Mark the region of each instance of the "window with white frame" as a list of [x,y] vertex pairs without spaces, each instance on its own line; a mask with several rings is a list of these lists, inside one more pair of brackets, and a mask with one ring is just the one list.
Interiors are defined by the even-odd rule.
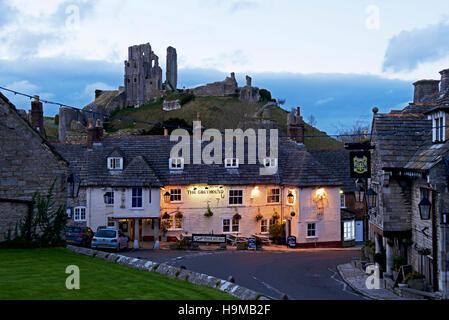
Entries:
[[308,223],[307,226],[307,238],[316,238],[317,236],[317,224],[315,223]]
[[280,190],[279,188],[275,188],[273,189],[268,189],[267,192],[267,203],[280,203]]
[[342,208],[346,208],[346,204],[345,199],[346,201],[345,195],[346,194],[342,193],[340,195],[340,207]]
[[181,217],[174,216],[170,216],[170,217],[171,218],[167,219],[168,227],[167,229],[172,230],[178,230],[182,229],[182,222],[183,218]]
[[265,158],[264,161],[264,166],[267,167],[276,168],[278,165],[278,159],[276,158]]
[[243,190],[229,190],[229,205],[243,205]]
[[143,208],[143,189],[141,188],[132,188],[131,201],[131,207],[134,209],[139,209]]
[[113,205],[114,203],[114,192],[112,191],[108,192],[107,191],[104,195],[104,201],[106,205]]
[[181,189],[170,189],[170,202],[181,202],[182,200],[182,193]]
[[108,169],[111,170],[123,170],[123,158],[117,157],[109,157],[108,160]]
[[238,158],[229,158],[225,159],[225,167],[228,168],[238,168],[239,166],[239,162]]
[[261,233],[269,233],[270,229],[271,226],[275,224],[275,220],[271,219],[262,219],[261,222],[260,229]]
[[446,140],[445,133],[445,128],[446,116],[445,112],[440,111],[440,112],[435,113],[428,117],[432,120],[432,124],[433,130],[432,129],[433,142],[443,142]]
[[183,170],[184,168],[184,159],[182,158],[170,158],[169,161],[169,166],[170,170]]
[[87,221],[86,214],[86,207],[76,207],[74,210],[74,221],[80,222]]
[[224,218],[222,224],[223,222],[222,227],[223,233],[238,233],[239,231],[239,226],[240,220],[238,219]]
[[345,221],[344,224],[344,241],[348,241],[356,239],[355,238],[355,221],[353,220],[351,221]]

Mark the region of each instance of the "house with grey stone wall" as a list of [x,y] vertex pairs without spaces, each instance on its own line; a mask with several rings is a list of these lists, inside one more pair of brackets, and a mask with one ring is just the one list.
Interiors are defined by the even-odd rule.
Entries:
[[[26,214],[34,194],[46,195],[54,183],[54,194],[55,208],[66,204],[67,184],[67,173],[68,163],[32,124],[26,118],[22,117],[15,107],[5,96],[0,93],[0,217],[0,241],[4,240],[4,236],[10,228],[14,229],[17,222]],[[36,96],[33,102],[33,110],[42,110],[42,104]],[[38,118],[36,113],[33,123],[41,124],[43,120]]]
[[[448,181],[449,177],[449,144],[446,118],[449,111],[447,105],[449,101],[448,84],[449,69],[441,72],[442,79],[440,88],[437,80],[422,80],[414,83],[415,88],[414,101],[401,110],[394,110],[382,115],[374,108],[371,143],[375,147],[372,151],[372,174],[369,185],[377,192],[377,206],[370,210],[370,239],[375,242],[376,253],[386,253],[386,277],[393,275],[394,258],[403,257],[417,271],[425,275],[428,291],[447,292],[447,249],[448,229],[446,224],[442,223],[444,214],[449,211]],[[426,198],[431,204],[430,216],[426,217],[420,214],[419,205],[425,203]]]

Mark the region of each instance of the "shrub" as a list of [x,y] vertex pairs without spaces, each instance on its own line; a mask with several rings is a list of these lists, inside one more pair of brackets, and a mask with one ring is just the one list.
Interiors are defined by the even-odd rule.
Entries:
[[59,116],[60,115],[56,114],[54,119],[54,123],[55,125],[59,125]]
[[395,256],[393,260],[393,268],[395,271],[399,271],[400,267],[407,264],[407,261],[405,257],[399,256]]
[[192,93],[189,93],[182,95],[180,99],[179,100],[180,105],[182,106],[186,104],[195,99],[195,95]]
[[261,89],[259,92],[260,96],[260,101],[263,102],[276,102],[276,100],[272,98],[271,92],[265,89]]
[[416,271],[413,271],[407,275],[406,279],[407,281],[410,280],[414,280],[425,279],[425,276],[422,274]]
[[208,205],[207,209],[204,215],[206,217],[212,217],[213,215],[213,213],[209,205]]
[[285,238],[286,234],[285,233],[285,224],[274,224],[270,226],[269,232],[271,236],[276,243],[278,243],[281,238]]

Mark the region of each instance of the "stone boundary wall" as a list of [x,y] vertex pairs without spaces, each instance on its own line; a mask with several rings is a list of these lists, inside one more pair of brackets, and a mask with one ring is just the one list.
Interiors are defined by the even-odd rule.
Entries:
[[172,278],[175,278],[199,285],[203,285],[220,290],[240,299],[245,300],[274,300],[272,298],[235,284],[225,280],[192,271],[150,261],[125,256],[113,253],[106,252],[80,247],[68,245],[67,249],[76,253],[105,260],[134,268],[166,275]]

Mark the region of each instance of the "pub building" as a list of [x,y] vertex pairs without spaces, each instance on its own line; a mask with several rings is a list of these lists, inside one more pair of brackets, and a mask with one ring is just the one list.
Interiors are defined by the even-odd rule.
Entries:
[[[275,223],[285,223],[286,236],[294,236],[299,247],[342,247],[341,202],[341,180],[335,177],[306,150],[304,144],[296,139],[279,139],[278,158],[258,159],[257,164],[248,164],[247,159],[223,158],[222,164],[193,164],[182,157],[170,158],[171,151],[176,142],[172,142],[168,136],[103,137],[100,127],[89,123],[87,144],[56,144],[56,148],[70,163],[69,172],[76,190],[68,200],[68,212],[72,224],[87,225],[95,231],[100,227],[111,226],[120,227],[134,242],[134,247],[138,248],[145,241],[155,241],[154,245],[157,249],[160,241],[174,241],[183,235],[202,234],[233,235],[248,237],[257,234],[269,235],[270,226]],[[260,168],[273,168],[273,175],[260,175]],[[245,141],[245,151],[249,147]]]

